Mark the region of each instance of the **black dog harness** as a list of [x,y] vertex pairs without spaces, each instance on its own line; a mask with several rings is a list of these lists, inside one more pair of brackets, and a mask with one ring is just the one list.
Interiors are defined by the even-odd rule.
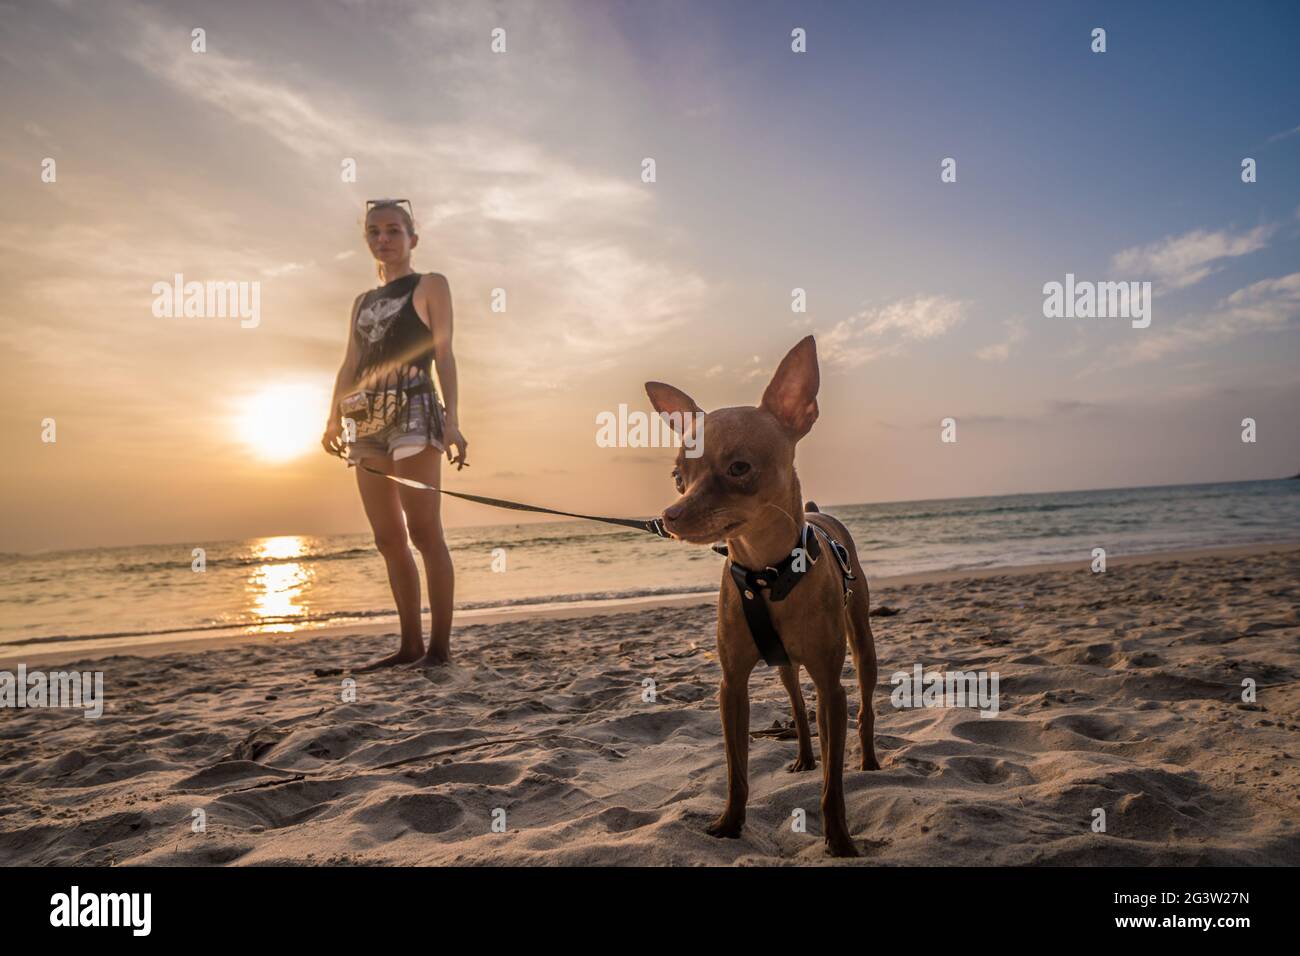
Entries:
[[746,621],[753,639],[767,666],[789,665],[790,660],[774,626],[767,606],[760,596],[766,590],[770,601],[781,601],[787,597],[822,555],[818,537],[824,538],[837,560],[841,570],[845,607],[852,592],[849,582],[855,580],[847,549],[820,527],[806,521],[790,555],[778,564],[756,571],[743,567],[730,558],[725,544],[714,545],[713,549],[729,558],[727,568],[739,594]]

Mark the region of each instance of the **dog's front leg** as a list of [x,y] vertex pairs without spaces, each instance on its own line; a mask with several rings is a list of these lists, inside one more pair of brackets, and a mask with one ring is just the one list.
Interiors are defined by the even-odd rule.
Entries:
[[848,831],[843,790],[843,769],[845,744],[847,733],[847,697],[840,680],[838,667],[833,671],[812,675],[817,689],[817,718],[823,765],[823,791],[821,804],[824,835],[829,852],[835,857],[855,857],[859,855]]
[[726,805],[720,817],[706,832],[715,837],[738,838],[743,827],[748,794],[747,764],[749,740],[749,709],[748,688],[749,670],[742,673],[724,673],[719,692],[719,702],[727,763],[728,791]]
[[788,664],[779,667],[780,676],[789,696],[798,740],[798,754],[795,761],[787,767],[788,771],[794,772],[809,771],[816,768],[816,761],[811,743],[810,731],[805,704],[799,681],[799,664]]

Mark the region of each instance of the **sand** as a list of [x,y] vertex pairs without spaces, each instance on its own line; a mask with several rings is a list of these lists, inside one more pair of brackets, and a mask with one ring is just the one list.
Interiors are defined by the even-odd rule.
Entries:
[[[373,628],[87,659],[59,666],[104,671],[108,704],[97,721],[70,710],[0,710],[0,864],[409,864],[684,865],[1299,864],[1300,843],[1300,546],[1112,560],[1102,576],[1079,566],[930,575],[873,583],[871,607],[882,674],[874,700],[880,772],[857,772],[857,741],[851,725],[845,784],[849,826],[863,857],[831,861],[820,838],[820,772],[789,773],[795,741],[761,734],[751,741],[749,821],[740,840],[716,840],[703,833],[724,800],[725,765],[716,703],[713,606],[682,601],[619,613],[515,618],[456,627],[452,668],[356,675],[356,701],[343,701],[345,670],[392,648],[392,631]],[[968,708],[894,708],[889,677],[918,663],[929,669],[998,671],[1001,697],[995,719]],[[751,730],[758,733],[790,717],[777,674],[760,666],[751,681]],[[1257,683],[1257,702],[1240,699],[1245,677]],[[1098,807],[1106,812],[1106,832],[1091,829]],[[791,828],[796,810],[806,812],[806,833]],[[850,710],[858,706],[849,668]]]

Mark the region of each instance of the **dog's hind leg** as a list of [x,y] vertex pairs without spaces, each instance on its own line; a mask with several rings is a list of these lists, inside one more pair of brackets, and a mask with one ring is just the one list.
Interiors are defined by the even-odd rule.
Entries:
[[858,714],[858,732],[861,749],[860,770],[880,770],[874,747],[874,710],[872,696],[876,686],[878,669],[873,635],[870,626],[867,590],[865,579],[860,576],[850,597],[850,605],[846,623],[860,694],[860,706]]
[[792,772],[810,771],[816,769],[816,759],[811,744],[810,731],[805,704],[800,685],[798,663],[779,666],[780,676],[790,698],[793,716],[798,738],[798,757],[786,769]]
[[[858,714],[858,732],[861,748],[860,770],[880,770],[874,747],[874,712],[872,697],[877,682],[878,670],[874,639],[870,623],[868,582],[852,537],[842,522],[830,515],[821,514],[815,522],[827,530],[848,548],[854,579],[846,584],[852,589],[846,606],[844,627],[853,657],[860,694],[860,706]],[[808,511],[812,511],[816,508],[810,501]]]

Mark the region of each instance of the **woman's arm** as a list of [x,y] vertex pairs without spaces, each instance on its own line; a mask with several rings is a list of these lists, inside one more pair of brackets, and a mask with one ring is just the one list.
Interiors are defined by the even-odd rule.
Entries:
[[338,418],[337,408],[339,400],[353,389],[359,357],[353,330],[357,310],[363,296],[358,296],[353,305],[348,325],[346,353],[336,378],[330,405],[330,421]]
[[347,333],[347,345],[345,355],[336,378],[321,444],[329,454],[341,454],[342,423],[338,408],[340,398],[353,390],[359,356],[353,333],[353,325],[359,305],[363,296],[358,296],[354,303]]
[[430,315],[433,341],[434,356],[448,421],[458,423],[458,389],[456,364],[452,346],[453,330],[453,313],[449,285],[444,275],[430,275],[426,296],[426,306]]
[[[448,280],[440,274],[425,275],[421,283],[423,290],[423,302],[431,330],[435,363],[446,412],[445,433],[444,438],[449,460],[459,468],[464,467],[467,444],[459,428],[457,368],[452,346],[453,330],[453,310]],[[458,449],[453,457],[452,445]]]

